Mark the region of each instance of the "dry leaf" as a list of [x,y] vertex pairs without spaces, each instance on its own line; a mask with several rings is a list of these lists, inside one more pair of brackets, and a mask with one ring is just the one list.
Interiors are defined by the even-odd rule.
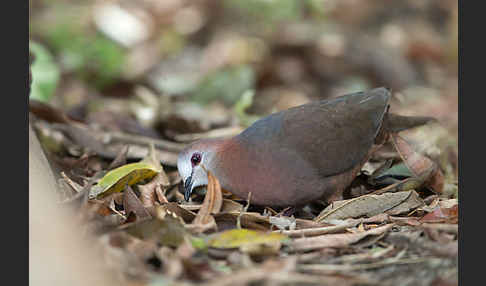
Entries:
[[124,191],[123,200],[123,204],[125,211],[126,215],[128,216],[133,212],[136,216],[138,221],[151,218],[152,217],[145,207],[143,205],[139,198],[135,194],[130,186],[127,186],[126,190]]
[[330,222],[333,220],[340,219],[355,218],[363,216],[371,217],[375,215],[389,211],[393,214],[405,212],[423,205],[423,203],[414,190],[405,192],[387,193],[379,195],[366,195],[349,200],[337,201],[334,202],[321,212],[315,219],[316,222]]
[[291,216],[292,217],[282,216],[270,216],[269,218],[269,222],[270,222],[272,226],[276,226],[279,230],[284,230],[288,228],[290,230],[294,230],[296,227],[296,221],[295,217]]
[[434,209],[435,210],[431,212],[424,216],[420,221],[423,222],[444,222],[457,223],[458,221],[458,204],[455,205],[449,208],[444,208],[439,206]]
[[386,211],[386,214],[392,215],[396,215],[410,212],[410,211],[422,206],[425,204],[423,201],[415,191],[411,191],[410,196],[408,196],[406,200],[396,206],[391,208]]
[[196,214],[195,213],[191,211],[181,207],[181,206],[174,202],[170,202],[165,204],[161,206],[157,206],[157,208],[168,214],[173,216],[180,217],[183,221],[185,223],[189,223],[193,221],[196,216]]
[[163,170],[155,176],[152,181],[146,184],[138,186],[140,191],[140,197],[142,204],[146,207],[153,207],[156,201],[156,197],[162,203],[168,203],[167,199],[165,197],[165,192],[170,185],[167,176]]
[[238,212],[242,211],[244,207],[239,203],[229,199],[223,199],[223,204],[221,210],[221,212]]
[[123,166],[121,165],[125,165],[127,162],[127,156],[129,149],[129,145],[125,145],[119,152],[115,158],[111,163],[108,168],[108,170],[111,170]]
[[414,150],[410,143],[404,140],[403,138],[396,134],[392,134],[391,139],[395,148],[400,155],[403,160],[405,164],[409,169],[416,177],[423,178],[426,186],[430,188],[437,193],[442,193],[444,185],[444,178],[442,173],[440,169],[437,164],[425,156],[420,154]]
[[203,225],[211,223],[214,219],[211,214],[216,214],[220,212],[223,202],[221,188],[220,184],[216,177],[213,176],[211,172],[207,171],[208,180],[207,191],[201,208],[198,212],[192,224],[197,225]]

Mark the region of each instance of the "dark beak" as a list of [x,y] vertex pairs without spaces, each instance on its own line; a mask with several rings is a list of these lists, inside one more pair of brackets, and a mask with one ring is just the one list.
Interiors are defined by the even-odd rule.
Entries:
[[190,196],[192,192],[192,175],[188,177],[184,183],[184,197],[185,201],[189,201]]

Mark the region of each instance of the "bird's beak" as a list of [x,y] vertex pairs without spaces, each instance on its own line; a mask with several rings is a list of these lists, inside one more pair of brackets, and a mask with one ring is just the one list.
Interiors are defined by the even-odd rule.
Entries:
[[192,175],[188,177],[184,183],[184,197],[185,201],[189,201],[190,196],[192,192]]

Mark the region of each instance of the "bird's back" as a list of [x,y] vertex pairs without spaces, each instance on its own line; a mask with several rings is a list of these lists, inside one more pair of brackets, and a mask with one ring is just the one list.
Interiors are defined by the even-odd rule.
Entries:
[[276,113],[259,120],[238,136],[241,141],[258,153],[273,154],[274,159],[284,156],[286,152],[293,152],[314,167],[321,176],[325,177],[341,173],[352,168],[366,157],[369,150],[373,144],[376,136],[380,129],[390,96],[390,92],[384,88],[378,88],[369,91],[353,93],[332,99],[313,102]]

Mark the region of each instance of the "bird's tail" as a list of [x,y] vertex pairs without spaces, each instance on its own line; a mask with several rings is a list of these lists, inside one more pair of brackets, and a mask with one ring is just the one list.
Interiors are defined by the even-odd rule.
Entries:
[[437,122],[437,119],[432,117],[420,116],[403,116],[395,114],[388,113],[386,120],[386,128],[388,132],[397,133],[404,130],[424,125],[431,122]]

